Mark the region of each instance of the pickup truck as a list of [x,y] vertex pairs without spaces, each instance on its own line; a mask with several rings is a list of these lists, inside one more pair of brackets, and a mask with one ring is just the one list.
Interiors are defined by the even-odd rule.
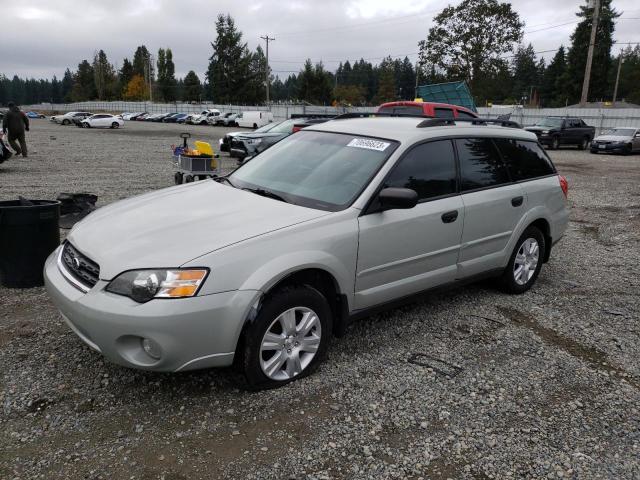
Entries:
[[533,126],[524,128],[536,134],[540,143],[549,147],[549,149],[557,149],[562,145],[575,145],[581,150],[588,149],[595,135],[595,127],[589,126],[581,119],[569,117],[555,117],[552,116],[544,118]]

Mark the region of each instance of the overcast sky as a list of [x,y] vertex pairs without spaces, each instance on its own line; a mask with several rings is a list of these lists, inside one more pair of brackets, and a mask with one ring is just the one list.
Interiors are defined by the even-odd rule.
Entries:
[[[41,78],[56,75],[60,78],[68,65],[73,70],[82,59],[91,59],[96,49],[104,49],[110,61],[119,68],[124,57],[131,57],[136,46],[144,44],[154,53],[161,47],[171,47],[178,77],[193,69],[202,79],[211,53],[210,42],[214,40],[214,22],[218,13],[231,13],[251,49],[264,42],[258,38],[266,34],[277,39],[270,44],[270,64],[276,74],[285,78],[290,71],[297,72],[306,58],[323,62],[328,69],[334,70],[340,60],[364,58],[374,63],[388,55],[417,59],[418,41],[426,38],[433,16],[449,4],[457,4],[460,0],[243,0],[0,0],[2,27],[0,31],[0,73]],[[511,0],[512,5],[525,23],[525,43],[531,42],[536,51],[555,49],[561,44],[567,45],[576,21],[575,13],[585,0]],[[614,7],[623,14],[616,28],[615,39],[620,42],[640,42],[640,0],[613,0]],[[548,58],[552,53],[541,54]]]

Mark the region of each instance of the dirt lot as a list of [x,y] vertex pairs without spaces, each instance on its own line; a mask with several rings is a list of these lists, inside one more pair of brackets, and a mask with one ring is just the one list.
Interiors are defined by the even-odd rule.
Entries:
[[[230,369],[176,374],[142,373],[107,364],[68,330],[42,289],[0,290],[0,478],[130,478],[134,479],[299,478],[462,478],[466,479],[507,478],[640,478],[640,275],[640,157],[597,156],[569,149],[551,153],[559,171],[569,178],[572,213],[569,231],[545,266],[536,286],[524,296],[505,296],[485,283],[428,296],[423,302],[352,324],[346,337],[334,341],[327,361],[316,375],[279,390],[250,394],[238,388],[236,376]],[[87,191],[100,195],[99,205],[172,184],[169,146],[185,127],[129,122],[124,129],[99,131],[57,126],[43,120],[33,122],[30,159],[15,158],[0,167],[0,199],[13,199],[19,194],[32,198],[53,198],[61,191]],[[225,129],[186,127],[195,137],[215,142]],[[436,357],[448,363],[437,365],[422,355],[408,361],[415,353]]]

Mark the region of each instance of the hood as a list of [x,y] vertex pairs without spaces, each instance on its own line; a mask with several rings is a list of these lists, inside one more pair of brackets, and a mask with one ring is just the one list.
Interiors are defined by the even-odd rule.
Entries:
[[559,127],[553,127],[543,126],[533,125],[535,126],[530,126],[523,128],[527,131],[538,132],[543,131],[547,131],[556,129]]
[[100,277],[108,281],[125,270],[160,267],[178,267],[202,255],[257,236],[326,215],[331,213],[285,203],[212,181],[201,181],[156,191],[109,205],[97,210],[76,225],[68,235],[68,240],[82,252],[100,265]]
[[623,142],[630,141],[632,137],[628,136],[612,135],[602,135],[595,138],[594,137],[594,141],[600,141],[619,142]]
[[285,135],[288,135],[288,133],[282,133],[284,132],[276,133],[265,132],[263,133],[240,133],[235,137],[240,138],[245,138],[249,139],[256,138],[277,137]]
[[233,137],[244,134],[247,134],[247,132],[240,131],[236,131],[234,132],[230,132],[226,134],[225,133],[225,137],[233,138]]

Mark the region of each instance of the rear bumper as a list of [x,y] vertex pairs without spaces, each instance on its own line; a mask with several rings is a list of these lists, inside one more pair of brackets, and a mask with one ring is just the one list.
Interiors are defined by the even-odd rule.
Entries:
[[[245,320],[260,292],[250,290],[234,291],[183,299],[155,300],[140,304],[126,297],[109,293],[104,290],[108,282],[101,280],[86,294],[70,284],[59,270],[56,251],[47,260],[44,273],[45,285],[50,297],[71,329],[90,347],[104,355],[111,362],[128,367],[156,371],[178,371],[230,365],[233,361],[236,345]],[[158,359],[146,353],[142,346],[142,339],[151,339],[161,352]]]

